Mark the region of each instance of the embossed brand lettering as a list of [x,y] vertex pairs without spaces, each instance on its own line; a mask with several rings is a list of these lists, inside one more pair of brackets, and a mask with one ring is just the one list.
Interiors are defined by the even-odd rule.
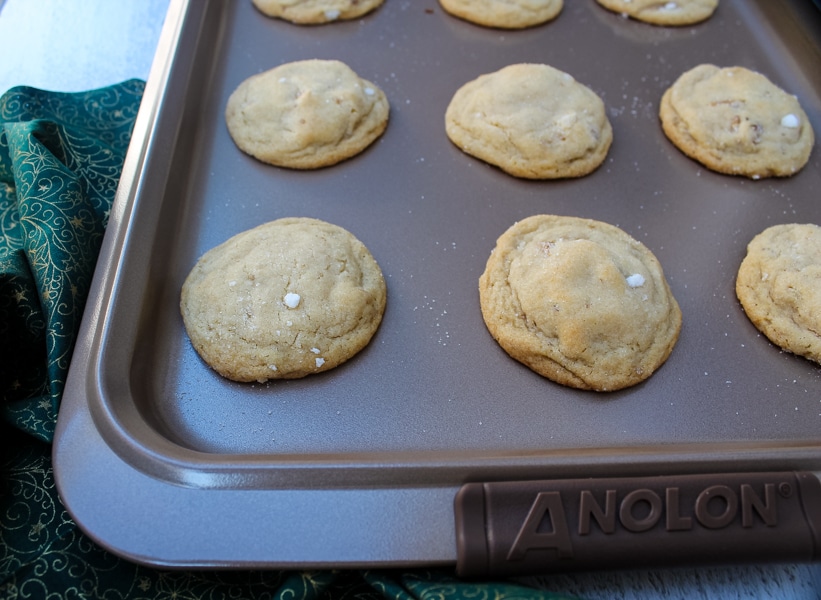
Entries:
[[[559,558],[567,558],[572,557],[572,548],[569,531],[565,516],[560,493],[556,492],[543,492],[538,494],[507,556],[507,560],[519,560],[523,558],[528,550],[537,548],[557,550]],[[546,515],[550,520],[552,529],[551,533],[537,532]]]
[[[769,527],[777,526],[776,483],[766,483],[763,498],[748,484],[742,484],[736,488],[725,485],[713,485],[701,490],[687,506],[682,506],[682,490],[678,487],[667,487],[662,494],[650,489],[642,488],[623,493],[619,501],[619,491],[611,489],[595,494],[590,490],[582,490],[577,497],[578,515],[577,532],[580,537],[590,535],[594,525],[607,535],[617,533],[619,523],[626,532],[641,533],[662,526],[669,532],[688,531],[700,526],[714,531],[736,524],[743,528],[749,528],[761,523]],[[529,550],[552,550],[558,558],[573,558],[571,526],[568,522],[561,491],[538,492],[510,548],[507,559],[511,561],[523,559]]]

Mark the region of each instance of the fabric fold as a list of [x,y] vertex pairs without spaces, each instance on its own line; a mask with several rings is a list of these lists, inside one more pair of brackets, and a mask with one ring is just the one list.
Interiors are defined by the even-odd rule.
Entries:
[[52,442],[56,419],[73,350],[96,262],[144,87],[141,80],[132,80],[102,89],[76,93],[50,92],[24,86],[13,88],[0,98],[0,290],[0,361],[2,365],[3,418],[11,424],[43,441]]

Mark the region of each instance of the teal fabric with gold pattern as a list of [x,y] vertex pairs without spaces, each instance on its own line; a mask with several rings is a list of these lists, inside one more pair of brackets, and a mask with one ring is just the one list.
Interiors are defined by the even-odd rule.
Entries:
[[52,471],[51,444],[65,380],[101,243],[144,88],[142,81],[132,80],[102,89],[79,93],[57,93],[24,87],[12,88],[0,100],[0,360],[4,423],[0,422],[2,457],[0,461],[0,598],[61,598],[126,600],[195,599],[358,599],[362,600],[461,599],[556,599],[565,597],[510,583],[468,583],[457,580],[447,571],[213,571],[169,571],[133,564],[104,550],[81,532],[60,502]]
[[68,367],[106,223],[145,83],[134,80],[103,89],[80,93],[54,93],[26,87],[12,88],[0,100],[0,274],[0,363],[2,367],[3,417],[16,427],[46,441],[51,441]]

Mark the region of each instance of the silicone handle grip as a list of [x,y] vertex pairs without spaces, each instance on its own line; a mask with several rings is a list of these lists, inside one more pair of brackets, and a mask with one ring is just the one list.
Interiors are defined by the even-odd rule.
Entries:
[[463,577],[526,575],[562,570],[777,561],[816,561],[821,547],[821,484],[814,474],[803,472],[744,473],[628,478],[466,483],[456,495],[455,504],[458,574]]

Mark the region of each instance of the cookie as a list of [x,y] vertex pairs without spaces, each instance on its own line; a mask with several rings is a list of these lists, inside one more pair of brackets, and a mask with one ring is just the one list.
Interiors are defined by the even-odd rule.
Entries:
[[374,84],[361,78],[349,67],[340,61],[315,59],[287,63],[244,80],[228,98],[225,117],[230,136],[241,150],[265,163],[296,169],[313,169],[330,166],[360,153],[377,139],[386,129],[389,117],[389,103],[383,91]]
[[285,378],[298,378],[334,368],[352,357],[368,344],[380,324],[386,304],[386,288],[382,272],[368,249],[348,231],[335,225],[311,218],[285,218],[270,222],[238,234],[204,254],[189,273],[182,287],[180,307],[185,327],[193,346],[205,362],[221,375],[235,381],[246,382]]
[[631,18],[656,25],[665,26],[682,26],[695,24],[710,18],[718,6],[718,0],[680,0],[670,1],[648,0],[596,0],[600,5],[610,10]]
[[649,249],[615,226],[594,220],[557,215],[536,215],[516,223],[500,236],[479,280],[480,307],[490,334],[509,355],[550,380],[578,389],[612,391],[635,385],[651,376],[668,358],[678,338],[682,321],[681,311],[666,281],[660,264]]
[[446,132],[450,140],[463,151],[499,168],[513,176],[531,179],[547,179],[580,177],[592,172],[602,163],[612,142],[612,128],[606,116],[603,102],[595,93],[568,74],[547,65],[526,63],[511,65],[492,73],[483,75],[465,84],[456,91],[446,110],[445,119]]
[[814,224],[784,224],[769,227],[752,239],[747,248],[747,253],[740,265],[736,281],[736,294],[748,318],[772,342],[784,350],[821,363],[821,227]]
[[561,11],[563,6],[563,0],[439,0],[444,10],[452,15],[473,23],[487,27],[507,29],[520,29],[539,25],[555,19]]
[[772,83],[763,75],[742,67],[720,68],[714,65],[702,64],[682,74],[662,97],[659,113],[664,133],[683,153],[717,172],[748,177],[754,179],[791,176],[801,170],[809,159],[814,142],[814,133],[807,116],[796,97],[787,93]]
[[343,20],[351,20],[364,15],[380,6],[384,0],[253,0],[254,6],[267,16],[282,19],[296,24],[311,25],[328,23]]

